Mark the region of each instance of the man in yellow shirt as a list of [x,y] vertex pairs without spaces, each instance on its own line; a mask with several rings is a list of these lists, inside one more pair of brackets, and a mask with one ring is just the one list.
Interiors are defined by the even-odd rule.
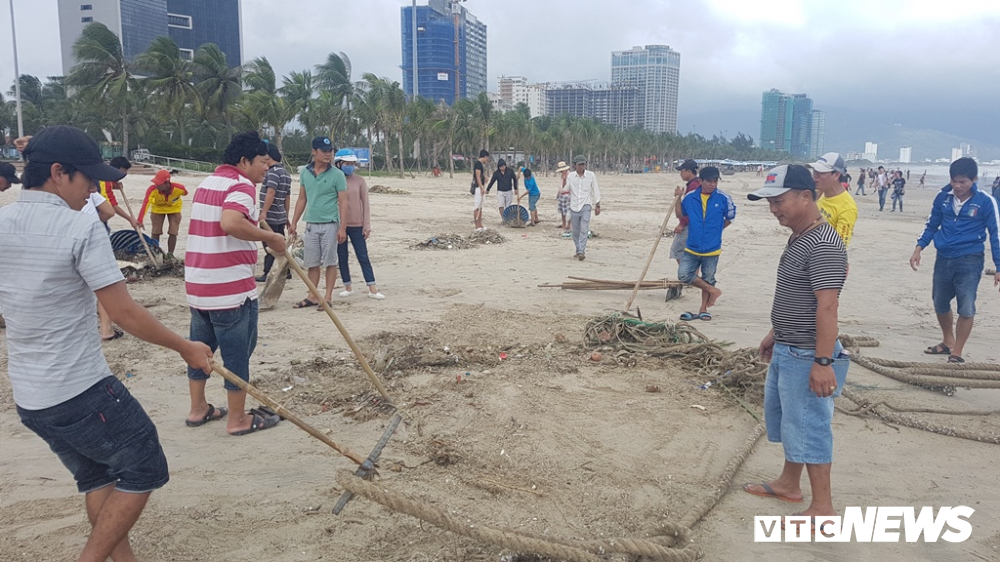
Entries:
[[149,209],[152,222],[152,228],[151,237],[159,243],[163,230],[164,217],[168,220],[168,258],[172,260],[175,249],[181,221],[182,197],[188,194],[184,185],[172,182],[170,172],[161,169],[153,178],[153,184],[148,188],[137,220],[139,227],[143,229],[143,221],[146,210]]
[[857,206],[849,190],[845,188],[840,180],[842,174],[846,174],[846,166],[843,158],[836,151],[825,154],[809,166],[812,170],[814,179],[816,183],[816,190],[820,195],[817,203],[821,213],[829,224],[833,226],[843,241],[845,248],[849,247],[858,214]]

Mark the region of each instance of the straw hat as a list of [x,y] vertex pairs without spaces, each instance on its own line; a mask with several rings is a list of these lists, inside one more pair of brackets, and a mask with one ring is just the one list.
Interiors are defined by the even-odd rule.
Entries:
[[557,169],[556,171],[562,173],[560,172],[568,171],[571,167],[567,165],[565,161],[559,161],[557,165]]

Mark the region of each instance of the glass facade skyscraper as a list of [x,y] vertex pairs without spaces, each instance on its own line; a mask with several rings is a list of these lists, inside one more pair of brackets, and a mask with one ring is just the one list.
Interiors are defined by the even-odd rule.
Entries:
[[644,47],[635,47],[628,51],[616,51],[612,53],[611,76],[611,87],[623,89],[638,88],[641,97],[642,119],[641,124],[645,130],[655,133],[676,133],[679,82],[680,54],[666,45],[648,45]]
[[227,62],[230,67],[242,65],[241,17],[239,0],[167,0],[169,35],[185,53],[192,55],[203,44],[214,43],[226,54]]
[[806,158],[816,157],[824,153],[825,121],[825,112],[813,109],[813,101],[805,94],[785,94],[775,89],[763,93],[762,100],[760,139],[759,147],[786,152],[794,156]]
[[[416,6],[417,33],[416,42],[417,47],[418,95],[436,102],[443,101],[450,106],[456,99],[456,79],[458,98],[472,98],[487,90],[487,27],[459,4],[444,0],[430,0],[428,6]],[[407,96],[413,96],[413,34],[412,5],[401,8],[402,53],[403,89]],[[456,45],[458,50],[457,65],[456,60]]]

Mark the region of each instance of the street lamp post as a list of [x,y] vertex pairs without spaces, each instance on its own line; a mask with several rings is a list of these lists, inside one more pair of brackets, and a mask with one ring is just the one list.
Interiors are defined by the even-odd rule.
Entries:
[[412,9],[411,13],[412,25],[412,66],[413,64],[412,77],[413,85],[412,90],[414,99],[419,95],[418,74],[417,40],[418,42],[417,7],[416,0],[412,0]]
[[21,100],[20,78],[18,60],[14,7],[13,0],[9,0],[10,4],[11,22],[11,33],[13,45],[13,53],[15,76],[15,85],[16,109],[18,128],[18,137],[24,137],[23,118]]

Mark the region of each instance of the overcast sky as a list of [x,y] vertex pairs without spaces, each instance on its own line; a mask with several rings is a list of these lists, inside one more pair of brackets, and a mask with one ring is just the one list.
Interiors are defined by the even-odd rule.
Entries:
[[[931,127],[994,142],[1000,135],[1000,109],[996,108],[1000,83],[1000,0],[552,0],[468,0],[464,5],[488,26],[489,88],[496,91],[496,77],[503,74],[523,75],[536,82],[610,78],[610,52],[648,44],[667,44],[681,53],[679,118],[683,132],[714,115],[732,115],[731,136],[738,129],[757,137],[761,92],[771,88],[811,95],[816,108],[848,108],[871,113],[915,127]],[[355,79],[366,71],[401,81],[400,8],[410,3],[403,0],[285,0],[243,0],[245,58],[266,55],[280,74],[312,67],[332,52],[345,51],[353,61]],[[13,0],[17,11],[21,72],[44,76],[61,72],[56,0]],[[9,9],[5,0],[0,13],[0,80],[9,85],[14,76],[9,38]],[[698,126],[698,133],[713,133]]]

